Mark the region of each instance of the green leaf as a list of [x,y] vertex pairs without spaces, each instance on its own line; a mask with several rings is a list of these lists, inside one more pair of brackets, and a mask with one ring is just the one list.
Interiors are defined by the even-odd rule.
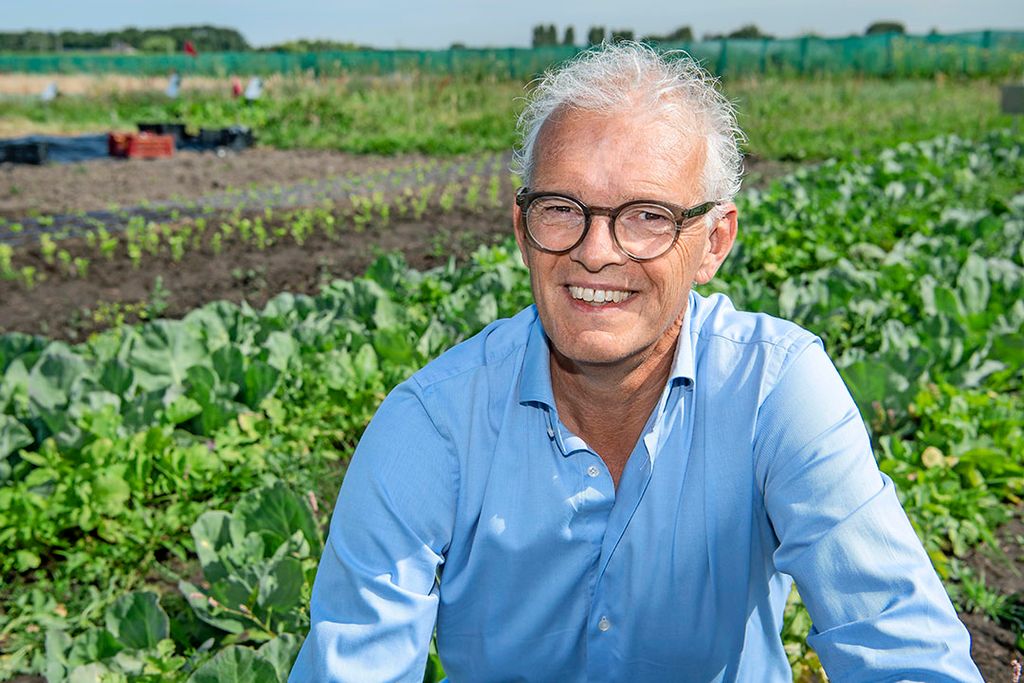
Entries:
[[94,662],[73,668],[68,674],[67,683],[119,683],[123,682],[127,683],[128,678],[125,674],[113,670],[106,665],[100,662]]
[[134,382],[134,373],[130,367],[124,362],[117,358],[113,358],[104,363],[99,381],[101,385],[109,391],[119,396],[123,396],[127,395]]
[[233,645],[222,650],[198,668],[188,679],[188,683],[279,683],[280,679],[273,665],[250,648]]
[[378,329],[373,336],[373,346],[380,360],[387,365],[407,365],[413,363],[414,353],[414,348],[405,332],[400,329],[385,329]]
[[68,661],[72,664],[82,664],[104,660],[114,656],[125,647],[106,629],[95,628],[83,632],[74,639],[71,650],[68,655]]
[[946,315],[956,320],[962,319],[965,314],[965,309],[958,292],[945,286],[939,286],[934,289],[935,299],[935,305],[937,313]]
[[87,367],[84,361],[63,343],[55,342],[47,346],[30,372],[29,381],[29,395],[34,404],[43,412],[47,412],[61,410],[67,405],[71,388],[76,379],[87,373]]
[[472,326],[478,329],[483,327],[493,321],[498,317],[498,307],[496,298],[492,293],[488,292],[481,297],[475,303],[475,305],[471,304],[467,313],[467,322]]
[[416,345],[416,351],[420,355],[421,359],[425,360],[433,357],[449,345],[451,344],[451,339],[446,328],[436,319],[432,319],[421,335]]
[[201,405],[196,401],[186,396],[179,396],[166,408],[165,413],[168,423],[175,425],[186,422],[200,414],[203,410]]
[[303,500],[279,481],[272,485],[244,495],[234,509],[234,516],[242,522],[247,531],[255,531],[263,537],[268,555],[272,553],[296,531],[301,531],[313,549],[319,549],[320,545],[317,527],[311,511]]
[[969,313],[975,313],[986,310],[991,290],[989,279],[987,263],[984,259],[974,253],[970,253],[958,276],[957,283],[962,296],[963,305]]
[[1024,335],[1017,333],[999,335],[992,340],[992,347],[990,353],[990,357],[995,360],[1001,361],[1011,367],[1019,368],[1024,368]]
[[[33,443],[34,439],[30,431],[15,418],[8,415],[0,414],[0,462],[13,453]],[[6,478],[0,475],[0,481]]]
[[267,363],[260,361],[254,361],[245,372],[244,381],[244,389],[243,400],[248,407],[256,409],[264,398],[272,394],[277,385],[281,372]]
[[193,399],[201,406],[202,410],[189,424],[189,428],[202,435],[210,435],[225,425],[237,415],[241,406],[228,399],[223,393],[234,394],[237,389],[233,386],[229,388],[218,384],[218,378],[210,368],[203,366],[194,366],[187,371],[188,396]]
[[196,615],[204,622],[230,634],[239,634],[244,632],[247,626],[252,624],[233,614],[214,610],[218,609],[210,601],[210,596],[194,585],[186,581],[179,581],[179,588]]
[[281,681],[286,681],[297,656],[302,640],[299,636],[289,633],[284,633],[267,642],[258,648],[257,653],[273,665]]
[[841,369],[842,376],[850,389],[863,417],[867,420],[873,416],[872,404],[877,401],[884,406],[889,405],[909,388],[909,384],[905,378],[886,363],[875,360],[865,360],[855,362]]
[[220,551],[232,542],[231,525],[231,516],[226,512],[218,510],[204,512],[191,527],[191,532],[203,571],[205,577],[210,583],[215,582],[227,576],[228,572],[219,555]]
[[297,358],[299,349],[298,344],[292,335],[282,332],[272,332],[265,343],[264,346],[268,352],[266,361],[268,365],[282,372],[286,370],[289,364]]
[[[151,391],[137,394],[130,402],[124,403],[122,408],[125,428],[131,431],[141,431],[157,423],[157,415],[167,407],[169,398],[171,405],[180,393],[180,388],[170,387],[162,387]],[[178,389],[172,394],[171,389]]]
[[4,411],[12,401],[16,404],[28,402],[30,375],[28,370],[22,359],[18,358],[8,366],[0,380],[0,411]]
[[128,649],[142,650],[154,647],[169,635],[169,618],[158,603],[158,596],[154,593],[146,591],[130,593],[119,598],[106,612],[105,619],[107,630],[122,644]]
[[33,353],[39,352],[46,346],[47,342],[44,338],[32,336],[17,332],[11,332],[0,335],[0,373],[4,373],[12,362],[21,357],[29,358],[27,365],[33,365],[35,360],[28,357]]
[[395,330],[401,328],[401,308],[386,295],[377,299],[372,319],[374,326],[377,330]]
[[124,464],[119,464],[106,467],[99,471],[94,478],[92,484],[93,495],[90,502],[98,511],[109,516],[115,516],[123,512],[123,508],[130,498],[131,494],[131,489],[124,477],[128,466]]
[[18,571],[24,572],[39,567],[41,563],[41,559],[38,554],[32,552],[27,550],[17,550],[15,553],[15,565]]
[[298,559],[291,557],[284,557],[277,562],[260,578],[259,585],[257,603],[263,610],[273,609],[277,613],[289,611],[300,605],[304,578],[301,565]]
[[365,344],[359,348],[353,360],[353,367],[358,385],[365,385],[370,383],[377,378],[379,374],[379,370],[377,354],[372,346],[368,344]]
[[212,356],[213,369],[222,383],[229,383],[239,387],[244,386],[245,374],[245,358],[242,352],[236,345],[225,345],[217,350]]
[[189,367],[209,363],[209,356],[204,345],[191,327],[180,321],[158,320],[143,327],[131,347],[129,357],[129,361],[136,374],[136,380],[143,390],[148,391],[174,384],[184,384]]
[[244,346],[251,341],[256,328],[252,316],[252,310],[244,303],[240,306],[227,301],[217,301],[190,312],[185,318],[185,322],[198,331],[208,349],[216,350],[231,342]]

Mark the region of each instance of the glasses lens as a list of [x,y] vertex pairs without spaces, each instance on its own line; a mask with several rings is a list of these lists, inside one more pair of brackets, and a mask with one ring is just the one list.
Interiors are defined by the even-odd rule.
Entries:
[[541,197],[530,203],[526,216],[526,225],[532,237],[541,247],[555,251],[567,249],[574,245],[584,230],[585,220],[583,208],[573,200],[562,197]]
[[616,235],[622,248],[639,258],[651,258],[662,254],[671,247],[675,239],[677,226],[671,211],[665,207],[654,204],[637,204],[629,207],[620,213],[616,221]]

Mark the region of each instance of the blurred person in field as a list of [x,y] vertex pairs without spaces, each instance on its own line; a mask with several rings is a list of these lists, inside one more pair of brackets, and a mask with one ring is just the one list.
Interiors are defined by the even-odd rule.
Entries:
[[247,84],[244,93],[244,97],[247,104],[251,104],[257,101],[262,95],[263,84],[260,78],[256,77],[252,77]]
[[170,76],[168,84],[165,90],[166,96],[172,99],[177,99],[180,93],[182,80],[180,75],[177,71],[173,71]]
[[58,85],[56,81],[51,81],[44,89],[40,95],[40,100],[43,102],[53,102],[60,94]]
[[640,44],[624,43],[587,52],[543,78],[521,116],[517,169],[525,184],[515,195],[512,224],[537,303],[510,319],[498,321],[426,366],[388,395],[363,436],[345,477],[312,594],[310,629],[290,681],[420,681],[435,628],[438,654],[452,681],[643,681],[790,682],[793,677],[779,632],[794,580],[815,625],[808,639],[833,681],[979,681],[968,638],[897,498],[892,481],[876,467],[864,422],[819,338],[793,324],[761,313],[737,311],[725,295],[701,296],[692,287],[712,280],[737,239],[742,136],[733,107],[710,76],[685,54],[660,55]]

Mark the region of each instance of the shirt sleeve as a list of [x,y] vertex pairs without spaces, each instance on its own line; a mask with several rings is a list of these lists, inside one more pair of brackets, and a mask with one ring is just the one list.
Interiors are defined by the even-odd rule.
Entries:
[[818,340],[791,352],[781,365],[780,378],[762,403],[755,440],[756,464],[767,511],[780,543],[773,558],[777,569],[793,577],[814,624],[807,643],[815,649],[830,679],[839,683],[894,681],[982,681],[971,659],[969,637],[898,500],[892,481],[877,469],[867,433],[854,401]]
[[415,382],[409,381],[396,388],[384,401],[362,437],[344,477],[312,591],[309,632],[290,675],[290,683],[309,682],[422,681],[438,605],[435,577],[450,542],[454,521],[457,486],[457,467],[450,442],[431,420]]

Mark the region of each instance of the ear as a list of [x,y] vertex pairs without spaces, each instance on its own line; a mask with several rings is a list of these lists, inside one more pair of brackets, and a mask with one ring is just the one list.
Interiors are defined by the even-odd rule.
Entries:
[[522,222],[522,213],[518,204],[513,201],[513,224],[515,237],[523,263],[529,268],[529,262],[527,257],[528,251],[528,247]]
[[734,203],[728,202],[717,210],[726,212],[716,220],[709,232],[708,238],[708,248],[704,255],[695,277],[695,281],[699,284],[705,284],[713,278],[730,252],[735,240],[737,232],[737,210]]

